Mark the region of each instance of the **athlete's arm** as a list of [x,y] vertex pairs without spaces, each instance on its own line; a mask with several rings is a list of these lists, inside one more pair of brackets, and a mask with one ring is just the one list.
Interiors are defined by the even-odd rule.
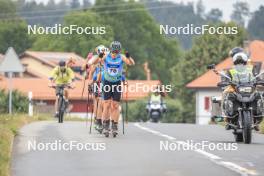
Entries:
[[90,68],[90,70],[88,74],[88,80],[92,82],[93,76],[94,73],[96,68],[95,65],[92,65]]
[[135,65],[135,62],[133,58],[131,57],[128,58],[124,56],[122,56],[122,60],[123,60],[125,64],[130,65]]
[[125,54],[125,56],[122,56],[122,60],[128,65],[135,65],[135,61],[134,60],[127,51]]
[[93,58],[89,60],[87,64],[90,66],[91,65],[99,63],[101,60],[105,60],[106,56],[107,55],[103,54],[101,56],[101,54],[98,56],[99,55],[93,56]]
[[50,81],[49,84],[50,87],[54,86],[56,80],[58,76],[58,67],[55,67],[51,72],[49,78]]

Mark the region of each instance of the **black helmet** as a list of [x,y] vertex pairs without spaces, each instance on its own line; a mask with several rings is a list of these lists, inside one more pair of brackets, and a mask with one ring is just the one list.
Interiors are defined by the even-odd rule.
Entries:
[[118,54],[121,50],[121,43],[118,41],[114,41],[110,44],[110,48],[111,52],[118,52]]
[[60,60],[58,65],[61,67],[65,67],[66,66],[66,62],[64,60]]
[[229,53],[230,56],[232,57],[236,54],[241,52],[245,52],[243,48],[239,47],[236,47],[232,49]]

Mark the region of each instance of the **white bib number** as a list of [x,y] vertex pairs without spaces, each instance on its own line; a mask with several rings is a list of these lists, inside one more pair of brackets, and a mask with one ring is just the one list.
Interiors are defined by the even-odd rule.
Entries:
[[108,74],[112,76],[116,76],[118,73],[118,68],[108,68],[107,70]]

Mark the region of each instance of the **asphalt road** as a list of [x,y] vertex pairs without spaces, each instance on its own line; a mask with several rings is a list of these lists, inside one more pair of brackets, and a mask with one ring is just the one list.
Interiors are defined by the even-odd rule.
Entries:
[[[12,157],[11,172],[12,176],[100,176],[196,176],[212,175],[216,176],[231,175],[264,175],[264,135],[254,134],[253,144],[233,144],[234,140],[231,131],[225,131],[223,127],[214,125],[202,126],[195,125],[177,124],[130,123],[126,125],[126,135],[121,134],[116,138],[106,138],[94,131],[89,135],[89,129],[84,122],[66,122],[62,124],[51,121],[45,121],[41,122],[35,122],[23,127],[20,131],[14,142]],[[55,143],[68,144],[73,141],[75,143],[87,144],[88,148],[80,150],[74,148],[70,151],[57,148],[58,149],[49,147],[47,151],[40,147],[49,143]],[[221,144],[225,146],[229,146],[226,151],[220,150],[211,150],[207,148],[201,149],[192,149],[189,148],[202,141],[211,145]],[[181,146],[189,147],[187,150],[175,150],[176,145]],[[34,141],[39,146],[38,150],[33,150]],[[164,147],[166,143],[172,147],[168,151]],[[237,148],[230,150],[230,145],[235,145]],[[30,149],[28,144],[32,144]]]

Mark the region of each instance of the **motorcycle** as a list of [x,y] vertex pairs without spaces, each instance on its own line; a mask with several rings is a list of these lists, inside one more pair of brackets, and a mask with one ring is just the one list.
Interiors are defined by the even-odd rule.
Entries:
[[233,132],[236,142],[243,142],[246,144],[250,144],[252,140],[252,129],[258,130],[258,125],[262,120],[264,113],[264,104],[263,93],[257,90],[257,85],[264,86],[264,81],[261,81],[259,78],[264,72],[257,74],[259,75],[253,76],[252,74],[246,73],[241,72],[237,77],[236,81],[232,80],[225,72],[221,71],[217,71],[214,64],[207,66],[208,69],[213,70],[216,74],[221,76],[221,80],[223,80],[216,85],[224,90],[224,88],[231,85],[234,89],[233,93],[228,93],[226,97],[223,97],[222,104],[221,108],[227,123],[226,128],[228,130],[233,129]]
[[149,101],[146,107],[146,108],[148,115],[152,122],[156,122],[155,123],[159,122],[163,115],[166,111],[167,107],[166,109],[166,104],[162,102],[158,101]]

